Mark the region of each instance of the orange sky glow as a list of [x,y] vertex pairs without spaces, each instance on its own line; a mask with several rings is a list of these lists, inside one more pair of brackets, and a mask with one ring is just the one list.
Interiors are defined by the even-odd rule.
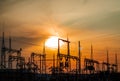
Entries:
[[[120,65],[120,59],[119,61],[120,55],[120,42],[119,44],[120,38],[120,22],[119,24],[120,18],[120,1],[114,0],[105,0],[107,1],[101,0],[50,0],[46,1],[46,0],[15,0],[2,0],[0,3],[0,43],[1,41],[2,32],[4,31],[5,33],[6,46],[8,46],[8,38],[10,34],[12,38],[12,47],[17,49],[22,48],[23,48],[22,54],[27,60],[31,53],[31,52],[42,53],[43,53],[43,47],[45,42],[45,47],[47,58],[52,58],[53,54],[57,54],[57,45],[56,39],[49,40],[53,36],[59,37],[65,39],[68,37],[71,42],[70,45],[70,50],[71,55],[77,56],[78,54],[78,41],[82,42],[81,43],[82,64],[85,57],[90,59],[91,47],[91,43],[93,46],[93,53],[94,57],[93,58],[101,62],[106,60],[106,50],[110,51],[109,52],[109,58],[112,59],[109,63],[114,63],[114,56],[116,52],[118,55],[118,64]],[[63,43],[63,45],[61,45],[61,52],[66,54],[66,44]],[[53,47],[54,48],[50,47],[55,44],[55,48]],[[120,71],[120,66],[119,68]]]

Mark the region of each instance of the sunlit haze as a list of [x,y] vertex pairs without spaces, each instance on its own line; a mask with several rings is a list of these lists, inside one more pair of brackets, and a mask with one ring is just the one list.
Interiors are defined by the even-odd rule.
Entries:
[[[60,37],[55,36],[51,36],[50,39],[49,37],[45,43],[45,46],[52,48],[58,48],[58,38]],[[61,47],[63,43],[60,43],[60,45]]]
[[[86,58],[90,58],[91,48],[91,43],[93,47],[93,58],[101,62],[106,61],[106,50],[108,50],[110,59],[110,63],[115,63],[115,53],[119,54],[118,55],[118,63],[120,66],[120,0],[0,0],[0,49],[1,47],[2,33],[4,30],[5,34],[5,46],[8,47],[8,37],[11,36],[12,40],[12,48],[17,49],[22,48],[22,56],[26,56],[25,57],[27,60],[32,52],[43,53],[43,49],[44,43],[45,41],[45,53],[47,54],[47,58],[52,58],[53,54],[57,54],[58,37],[57,37],[59,34],[59,37],[65,39],[68,37],[70,41],[70,51],[71,55],[79,56],[78,55],[78,41],[80,41],[82,49],[81,51],[82,57],[82,63],[83,65],[83,60],[86,56]],[[62,53],[66,53],[66,44],[61,44],[61,51]],[[50,50],[53,49],[55,50]]]

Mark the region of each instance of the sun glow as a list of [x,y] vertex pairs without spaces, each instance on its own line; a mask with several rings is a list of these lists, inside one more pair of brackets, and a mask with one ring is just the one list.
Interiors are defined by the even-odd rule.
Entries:
[[[52,48],[57,48],[58,46],[58,38],[60,38],[56,36],[52,36],[48,39],[47,40],[45,44],[45,46]],[[64,43],[60,42],[60,46],[64,45],[62,44]]]

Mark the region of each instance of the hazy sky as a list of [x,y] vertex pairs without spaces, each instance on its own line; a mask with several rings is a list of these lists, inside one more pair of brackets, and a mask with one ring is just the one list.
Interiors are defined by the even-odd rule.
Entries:
[[[21,47],[25,49],[29,49],[30,52],[32,47],[32,51],[36,51],[36,48],[33,46],[37,46],[42,41],[52,35],[58,35],[64,38],[68,36],[71,41],[76,42],[80,39],[83,47],[83,51],[85,50],[84,49],[89,51],[91,43],[92,43],[94,47],[98,54],[103,53],[101,50],[104,51],[108,48],[112,54],[116,52],[120,53],[120,42],[119,44],[120,38],[120,0],[0,0],[0,37],[3,30],[3,28],[7,36],[9,36],[9,32],[12,36],[14,41],[13,46],[18,48]],[[90,53],[88,52],[82,52],[85,53]],[[33,44],[34,45],[29,45],[29,44]]]

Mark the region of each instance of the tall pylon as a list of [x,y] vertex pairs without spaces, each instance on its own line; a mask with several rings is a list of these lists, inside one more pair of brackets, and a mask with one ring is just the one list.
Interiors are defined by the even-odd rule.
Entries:
[[117,56],[117,52],[115,55],[115,60],[116,68],[116,72],[118,72],[118,67]]
[[[70,42],[67,34],[67,55],[70,56]],[[71,62],[70,58],[67,58],[67,59],[69,66],[69,71],[71,71]]]
[[81,74],[81,48],[80,41],[78,41],[78,50],[79,62],[79,74]]
[[69,39],[67,34],[67,39],[68,43],[67,44],[68,52],[67,52],[69,56],[70,54],[70,44]]
[[91,43],[91,60],[93,60],[93,47]]
[[107,63],[109,63],[109,53],[107,49]]
[[1,49],[1,59],[0,66],[1,64],[1,69],[5,68],[6,65],[5,60],[6,56],[5,58],[5,44],[4,35],[4,31],[2,34],[2,42],[1,46],[2,44]]
[[[44,61],[43,61],[42,69],[43,69],[46,75],[46,49],[45,49],[45,40],[43,45],[43,54],[44,54],[44,57],[43,58]],[[44,68],[44,69],[43,68]]]
[[110,69],[109,64],[109,53],[107,49],[107,60],[106,58],[107,64],[107,71],[111,70]]

